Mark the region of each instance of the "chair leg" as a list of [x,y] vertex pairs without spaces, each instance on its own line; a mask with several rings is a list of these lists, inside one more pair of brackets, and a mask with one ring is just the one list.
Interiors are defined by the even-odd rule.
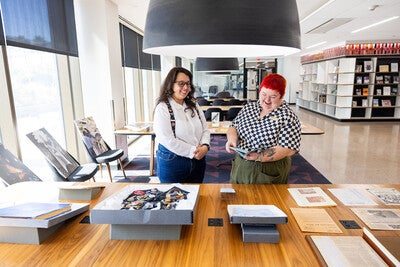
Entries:
[[127,178],[123,167],[123,166],[122,162],[119,158],[118,161],[120,165],[122,171],[125,178],[126,179]]
[[101,178],[103,177],[102,170],[103,172],[103,167],[102,163],[99,164]]
[[107,163],[106,164],[108,171],[110,179],[111,183],[112,181],[112,177],[110,165],[111,164]]
[[92,178],[95,183],[96,181],[94,175]]

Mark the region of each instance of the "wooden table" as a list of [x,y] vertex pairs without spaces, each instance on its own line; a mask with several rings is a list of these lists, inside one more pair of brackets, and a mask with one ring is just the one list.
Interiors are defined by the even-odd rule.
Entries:
[[[66,225],[62,227],[40,245],[33,245],[0,243],[0,266],[157,266],[319,266],[318,261],[305,237],[308,233],[301,232],[290,210],[291,207],[297,207],[296,202],[290,197],[287,187],[300,187],[319,186],[337,203],[337,207],[324,208],[344,233],[339,235],[362,235],[362,229],[344,229],[338,220],[354,220],[362,227],[366,226],[349,209],[334,198],[326,188],[339,188],[350,187],[354,188],[379,187],[392,187],[400,190],[400,185],[252,185],[202,184],[200,188],[198,205],[194,217],[194,224],[183,226],[180,240],[173,241],[133,240],[109,240],[110,225],[104,225],[80,223],[85,216],[90,215],[88,211],[68,221]],[[230,224],[226,208],[228,204],[270,204],[275,205],[288,215],[288,224],[278,225],[280,236],[280,244],[262,243],[243,243],[240,226]],[[123,183],[104,183],[105,187],[90,204],[91,209],[96,204],[127,185]],[[236,192],[235,196],[229,199],[222,198],[219,191],[224,187],[233,187]],[[208,226],[208,218],[223,218],[223,226]],[[390,235],[400,235],[399,231],[378,231]],[[399,208],[395,206],[385,206],[385,208]],[[153,183],[150,187],[157,187]]]
[[[122,128],[115,131],[114,132],[115,135],[151,135],[150,160],[150,167],[149,165],[150,176],[154,176],[154,166],[155,144],[155,136],[153,128],[153,123],[151,122],[146,123],[142,122],[139,122],[129,127]],[[213,126],[212,122],[207,122],[211,135],[226,135],[227,130],[231,122],[229,121],[221,121],[217,127]],[[323,134],[324,131],[306,122],[301,121],[301,130],[302,134],[307,135],[316,135]]]

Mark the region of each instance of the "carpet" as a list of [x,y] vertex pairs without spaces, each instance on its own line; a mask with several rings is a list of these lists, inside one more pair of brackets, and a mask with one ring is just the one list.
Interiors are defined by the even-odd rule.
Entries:
[[[205,177],[203,183],[229,183],[231,165],[231,161],[234,155],[226,152],[225,149],[226,136],[212,136],[211,145],[211,149],[207,156],[207,163]],[[325,177],[306,160],[299,154],[295,154],[292,158],[292,163],[288,184],[331,184],[331,182]],[[134,157],[129,164],[124,169],[128,171],[139,170],[149,170],[149,157],[147,156]],[[118,180],[122,182],[124,180],[127,182],[138,182],[146,177],[138,176],[140,177],[134,177],[128,176],[128,179]],[[155,170],[156,168],[156,161],[155,163]]]

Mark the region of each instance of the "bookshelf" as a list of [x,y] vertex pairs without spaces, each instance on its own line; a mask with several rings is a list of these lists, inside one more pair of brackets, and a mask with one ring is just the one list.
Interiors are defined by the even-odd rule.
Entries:
[[399,68],[400,62],[400,55],[345,55],[340,55],[335,58],[319,59],[315,61],[310,61],[302,60],[300,72],[300,81],[298,99],[297,103],[301,107],[333,118],[339,120],[400,120]]

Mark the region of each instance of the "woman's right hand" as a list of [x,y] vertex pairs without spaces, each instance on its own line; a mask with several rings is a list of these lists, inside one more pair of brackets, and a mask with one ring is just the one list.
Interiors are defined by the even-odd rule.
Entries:
[[227,131],[227,141],[225,147],[227,152],[230,153],[234,153],[234,151],[229,148],[232,147],[237,147],[238,139],[238,135],[236,129],[233,127],[229,127]]

